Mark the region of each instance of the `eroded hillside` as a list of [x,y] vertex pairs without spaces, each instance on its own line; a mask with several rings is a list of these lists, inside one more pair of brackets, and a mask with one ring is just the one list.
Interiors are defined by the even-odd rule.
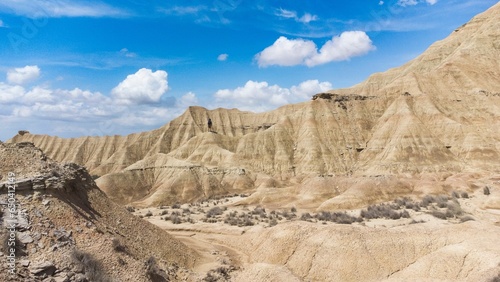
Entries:
[[[209,110],[199,107],[190,107],[180,116],[157,130],[124,136],[65,139],[29,133],[12,137],[11,142],[31,141],[44,150],[48,156],[60,161],[71,161],[86,166],[93,175],[101,176],[96,182],[111,198],[122,203],[134,203],[142,206],[190,201],[225,194],[264,188],[300,186],[305,180],[317,177],[357,177],[360,182],[371,182],[370,187],[376,184],[370,177],[385,175],[398,177],[402,175],[427,180],[443,173],[479,173],[498,172],[500,155],[500,30],[500,3],[456,30],[447,38],[434,44],[419,57],[398,68],[376,74],[357,86],[316,95],[312,101],[287,106],[265,113],[255,113],[224,109]],[[206,122],[209,117],[213,120],[214,132],[208,132]],[[348,187],[339,186],[335,196],[348,191]],[[389,192],[398,187],[388,187]]]
[[[200,255],[161,229],[132,215],[124,208],[112,202],[96,185],[84,168],[72,163],[59,164],[46,157],[44,153],[30,143],[6,144],[0,142],[0,197],[2,253],[3,261],[1,265],[0,281],[40,281],[47,278],[51,281],[96,281],[150,281],[152,276],[158,275],[167,279],[197,276],[191,270]],[[11,254],[10,248],[15,248],[15,269],[10,274],[7,256]],[[17,238],[14,245],[8,243],[10,238]],[[13,198],[16,204],[11,206]],[[16,189],[9,189],[11,185]]]

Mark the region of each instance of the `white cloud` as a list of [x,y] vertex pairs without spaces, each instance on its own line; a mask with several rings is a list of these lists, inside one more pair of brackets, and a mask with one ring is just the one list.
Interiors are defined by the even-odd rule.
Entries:
[[114,8],[106,4],[94,1],[90,2],[82,1],[60,0],[2,0],[0,3],[0,10],[6,12],[12,12],[15,14],[34,18],[55,17],[94,17],[117,16],[122,16],[127,14],[124,11]]
[[271,65],[290,66],[304,64],[306,58],[314,57],[317,53],[317,48],[314,42],[308,40],[298,39],[290,40],[283,36],[280,36],[273,44],[273,45],[266,48],[256,56],[259,66],[263,67]]
[[34,65],[35,66],[29,66],[29,65],[22,68],[18,68],[12,69],[7,72],[7,80],[9,83],[16,84],[23,84],[34,81],[35,80],[40,76],[40,70],[38,66]]
[[302,82],[297,86],[293,86],[289,88],[283,88],[277,85],[270,85],[266,82],[260,82],[249,80],[244,86],[233,89],[225,89],[219,90],[214,94],[215,102],[212,106],[215,107],[237,108],[243,110],[248,110],[258,112],[269,110],[291,103],[301,102],[311,98],[315,94],[326,91],[332,88],[331,82],[320,82],[317,80],[310,80]]
[[376,48],[372,44],[372,42],[366,33],[361,31],[352,31],[343,33],[339,36],[333,37],[332,40],[327,41],[321,48],[318,54],[310,58],[306,58],[305,63],[308,66],[313,66],[323,64],[334,61],[341,61],[348,60],[352,57],[354,57],[363,55]]
[[171,8],[167,9],[160,9],[160,11],[166,14],[182,15],[186,15],[190,14],[195,15],[199,13],[201,11],[207,10],[207,8],[208,7],[199,5],[200,6],[175,6]]
[[217,59],[219,61],[225,61],[227,60],[229,55],[227,54],[220,54]]
[[168,89],[167,72],[160,70],[154,72],[150,69],[142,68],[135,73],[127,76],[128,77],[112,90],[113,97],[124,104],[142,104],[155,103],[159,102],[161,97]]
[[119,54],[128,58],[133,58],[137,57],[137,54],[133,52],[131,52],[126,48],[122,48],[119,53],[121,53]]
[[198,100],[196,96],[193,92],[188,92],[179,99],[177,101],[177,105],[183,108],[195,105],[198,103]]
[[437,3],[439,1],[437,0],[398,0],[398,5],[403,7],[410,6],[414,6],[420,3],[426,3],[430,5],[433,5]]
[[0,18],[0,27],[5,27],[4,23]]
[[317,21],[319,19],[318,16],[307,13],[306,12],[303,16],[297,19],[298,22],[307,23],[314,21]]
[[20,100],[23,97],[25,90],[23,87],[17,85],[15,86],[10,85],[0,82],[0,104],[8,104],[13,103]]
[[[142,69],[130,75],[115,88],[118,92],[109,96],[96,92],[75,88],[70,90],[64,89],[53,89],[46,85],[36,85],[31,88],[0,82],[0,114],[2,122],[2,129],[0,133],[0,139],[4,140],[14,136],[19,129],[25,129],[35,133],[47,134],[68,137],[87,135],[96,135],[125,134],[157,128],[165,124],[185,111],[186,107],[197,104],[198,100],[195,94],[190,92],[178,98],[161,96],[167,89],[167,73],[163,71],[153,72],[147,69]],[[162,97],[158,103],[154,102],[158,97]],[[135,86],[138,92],[133,91]]]
[[408,6],[413,6],[418,4],[418,1],[416,0],[398,0],[398,5],[405,7]]
[[308,23],[313,21],[317,21],[319,19],[318,16],[310,14],[311,13],[305,13],[302,17],[298,17],[298,16],[297,12],[283,9],[279,9],[275,14],[276,16],[288,19],[293,19],[298,22],[304,23]]
[[371,40],[365,32],[359,31],[344,32],[339,36],[335,36],[324,44],[318,52],[316,44],[313,41],[301,39],[288,39],[282,36],[271,45],[255,56],[260,67],[264,67],[272,65],[286,66],[305,65],[311,67],[335,61],[339,61],[348,60],[353,57],[363,55],[375,49]]
[[384,1],[379,1],[379,5],[383,5],[384,3]]

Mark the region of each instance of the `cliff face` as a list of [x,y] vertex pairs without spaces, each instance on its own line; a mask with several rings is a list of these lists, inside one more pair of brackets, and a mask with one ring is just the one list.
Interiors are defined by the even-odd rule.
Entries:
[[[411,175],[446,172],[477,172],[498,170],[500,151],[500,23],[500,3],[456,30],[447,38],[434,44],[419,57],[398,68],[375,74],[359,85],[316,95],[312,101],[282,107],[273,111],[258,114],[226,109],[209,110],[199,107],[189,107],[185,113],[157,130],[124,136],[88,137],[69,139],[29,134],[15,136],[10,142],[32,141],[49,156],[57,160],[75,162],[87,167],[91,173],[103,176],[96,182],[109,195],[123,202],[138,201],[143,204],[192,200],[219,194],[251,190],[268,183],[262,180],[272,176],[275,186],[285,186],[311,176],[345,175],[368,176],[405,173]],[[212,120],[215,132],[207,132],[206,123],[209,116]]]

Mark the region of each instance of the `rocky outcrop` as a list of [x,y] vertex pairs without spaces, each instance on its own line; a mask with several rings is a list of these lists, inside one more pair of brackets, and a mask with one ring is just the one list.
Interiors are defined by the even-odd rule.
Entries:
[[177,271],[168,271],[169,267],[174,267],[189,276],[189,269],[195,264],[198,257],[197,253],[161,229],[130,214],[126,209],[115,204],[98,188],[85,168],[73,163],[58,163],[46,157],[40,149],[34,147],[32,143],[1,143],[0,148],[0,179],[2,180],[0,198],[0,241],[7,243],[2,245],[0,256],[7,263],[9,254],[15,253],[16,265],[14,273],[10,272],[11,267],[6,263],[0,264],[0,281],[7,281],[150,281],[143,264],[152,257],[159,259],[157,268],[168,274],[169,280],[178,275]]

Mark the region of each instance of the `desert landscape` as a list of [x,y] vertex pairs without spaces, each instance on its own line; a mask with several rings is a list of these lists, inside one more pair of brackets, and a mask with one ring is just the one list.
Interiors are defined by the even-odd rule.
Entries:
[[[0,143],[0,203],[3,224],[0,281],[390,281],[500,281],[500,2],[429,47],[422,54],[402,66],[371,75],[367,80],[350,88],[332,90],[314,95],[311,100],[260,113],[221,108],[211,110],[198,106],[189,106],[184,113],[156,130],[125,135],[64,138],[21,131],[10,139]],[[9,274],[8,254],[10,241],[15,241],[16,274]],[[16,185],[16,207],[12,211],[10,187]],[[8,228],[12,221],[18,222],[14,238]],[[212,131],[206,128],[207,117],[213,121]]]

